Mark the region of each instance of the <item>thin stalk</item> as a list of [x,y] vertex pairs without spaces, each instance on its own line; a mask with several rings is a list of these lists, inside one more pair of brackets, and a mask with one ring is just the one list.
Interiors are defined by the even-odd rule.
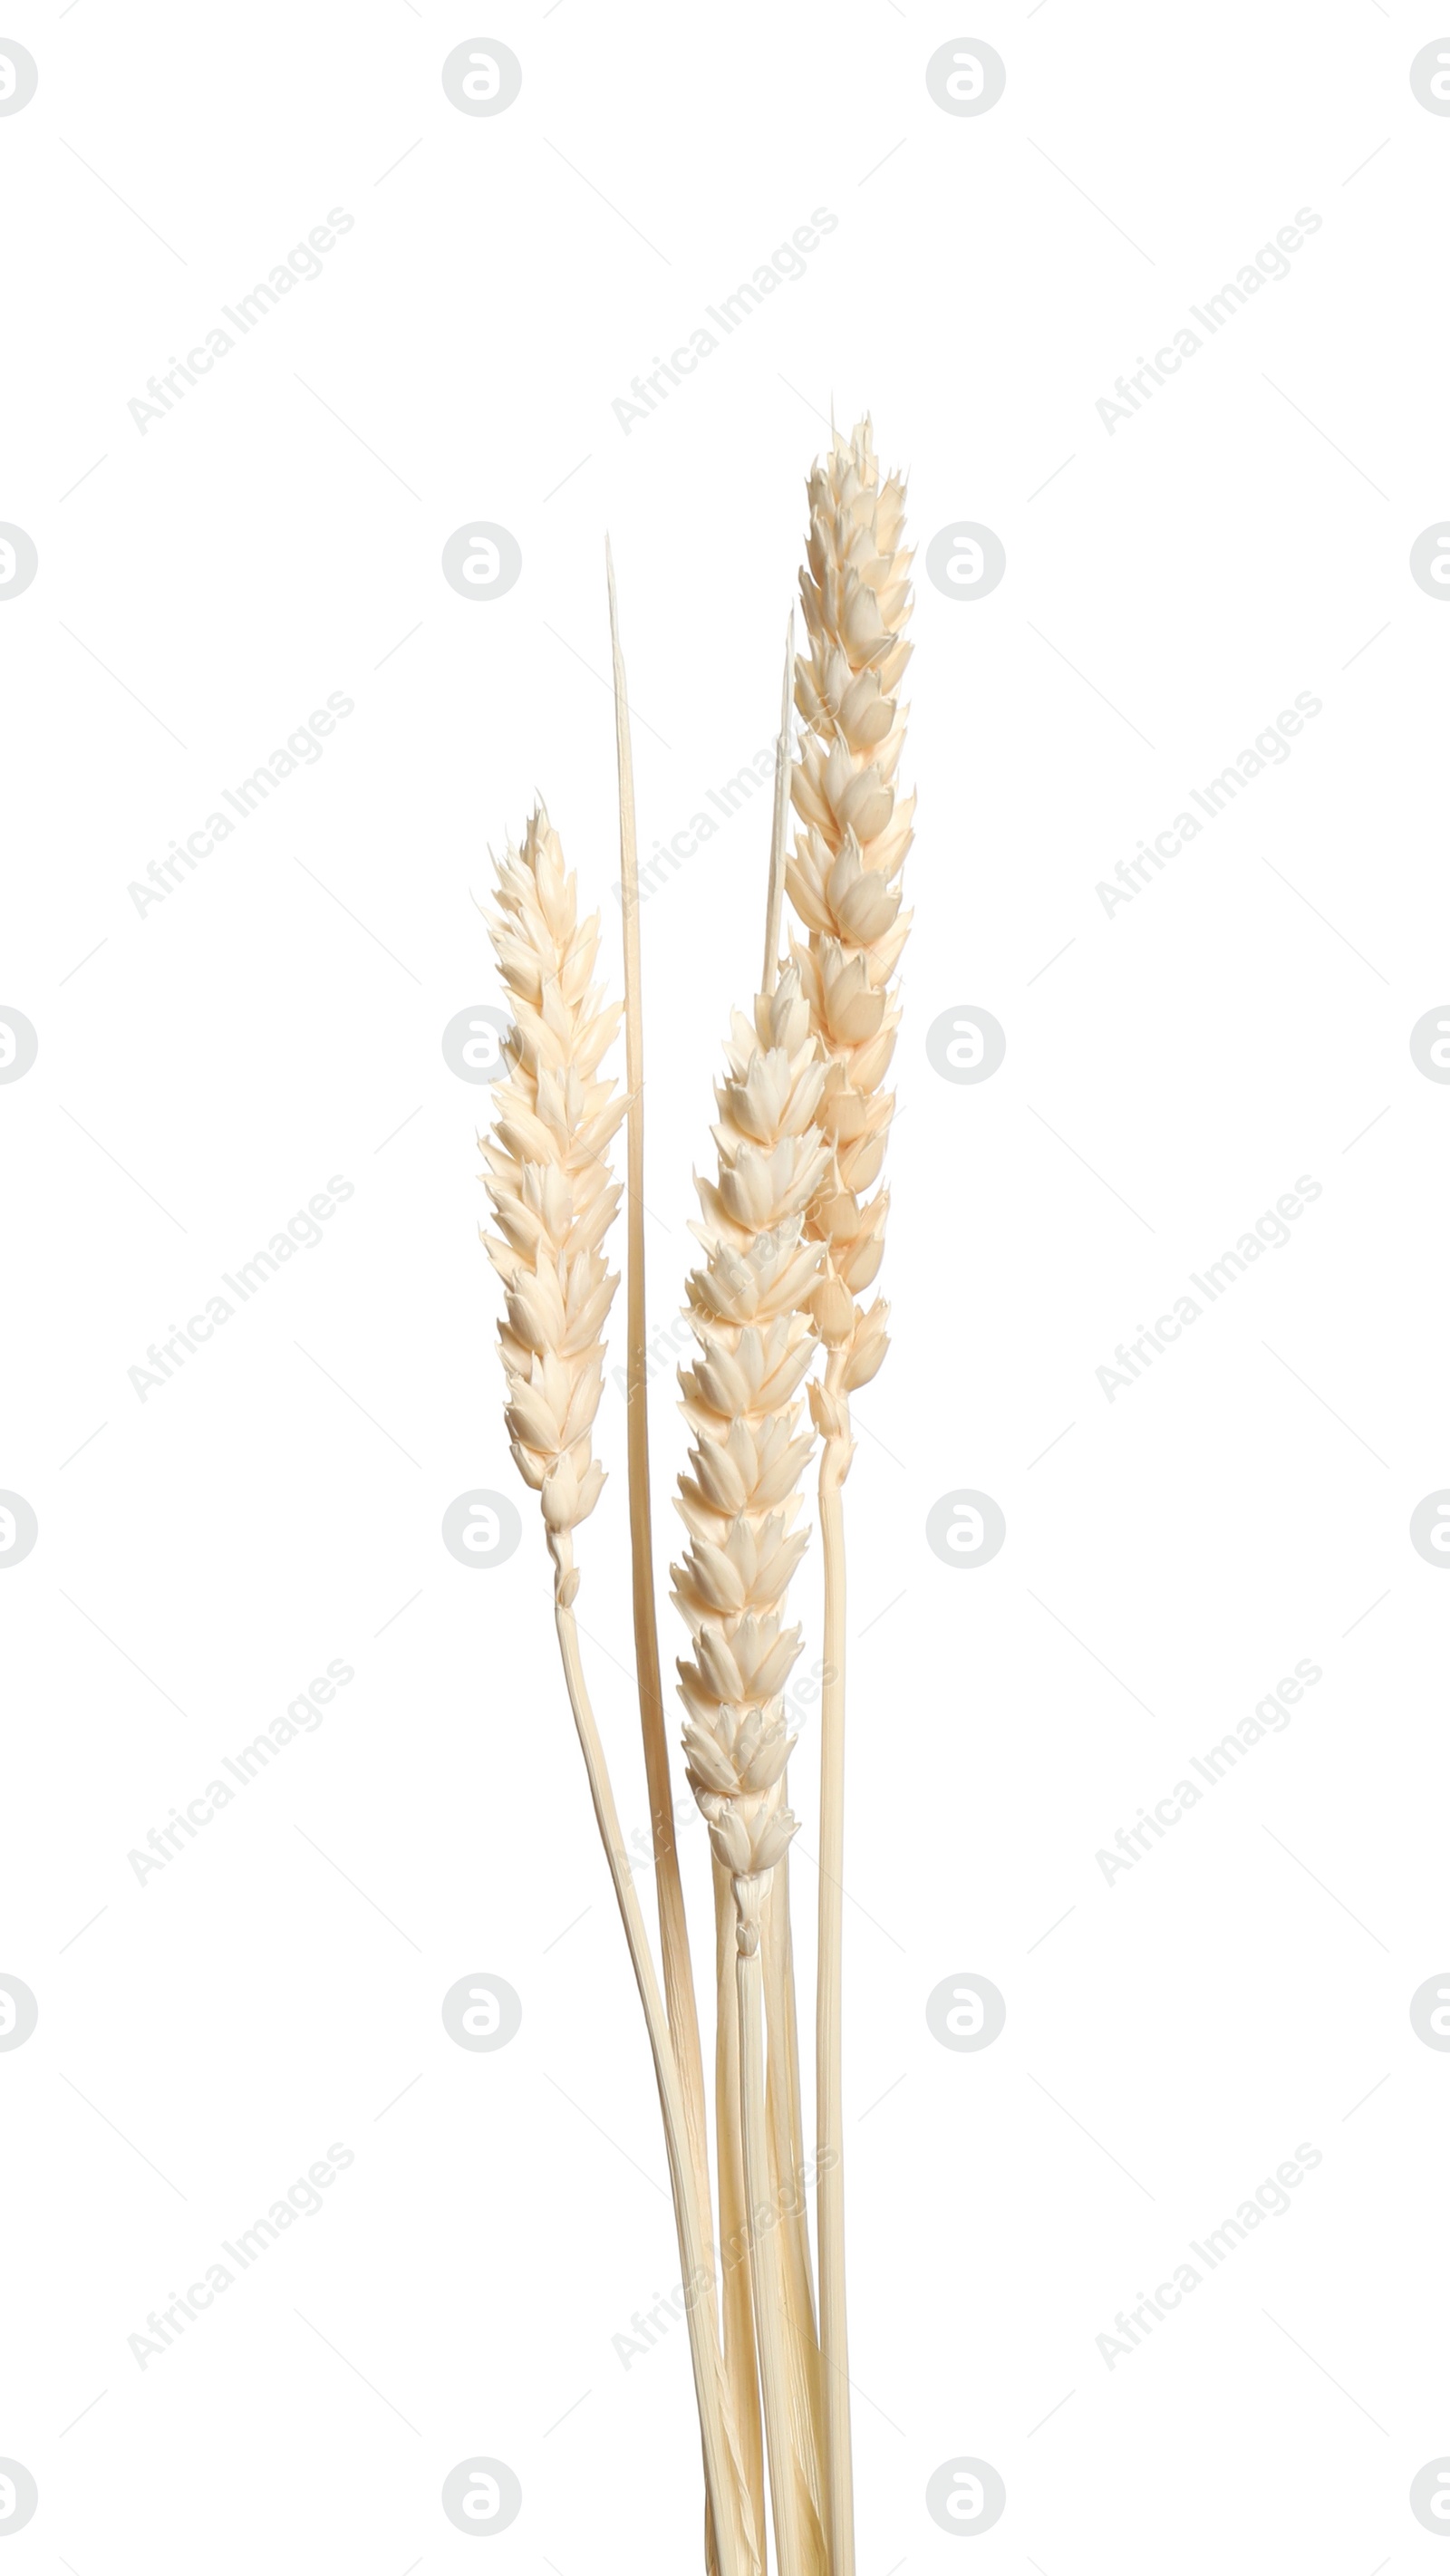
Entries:
[[825,2566],[824,2428],[820,2400],[820,2361],[804,2187],[804,2159],[787,1853],[769,1877],[763,1906],[761,1948],[766,2037],[766,2089],[770,2160],[770,2203],[778,2217],[787,2330],[790,2417],[800,2513],[808,2563],[822,2576]]
[[777,981],[785,879],[786,839],[790,806],[790,728],[794,656],[794,611],[788,619],[780,724],[776,747],[765,950],[761,990],[768,995],[773,992]]
[[[713,2288],[713,2257],[700,2224],[679,2075],[641,1909],[624,1846],[607,1765],[585,1682],[573,1610],[556,1599],[555,1616],[563,1667],[599,1829],[607,1857],[647,2025],[662,2112],[686,2299],[686,2317],[704,2452],[707,2487],[719,2576],[759,2576],[759,2561],[744,2520],[733,2455],[723,2370],[706,2289]],[[568,1571],[572,1552],[568,1534],[552,1542],[561,1577]]]
[[[751,2214],[750,2267],[763,2400],[778,2576],[807,2576],[807,2562],[802,2545],[788,2395],[787,2326],[779,2228],[769,2223],[769,2150],[761,2026],[762,1986],[759,1940],[760,1880],[748,1878],[734,1881],[741,1939],[750,1941],[749,1951],[737,1947],[736,1976],[740,2031],[742,2125],[747,2191]],[[767,2213],[763,2227],[755,2214]]]
[[[627,1475],[631,1538],[632,1600],[638,1696],[651,1823],[667,2017],[680,2082],[697,2229],[709,2245],[712,2211],[701,2039],[673,1812],[673,1794],[665,1730],[654,1586],[645,1352],[647,1337],[644,1238],[644,1064],[637,843],[627,686],[620,638],[612,550],[605,538],[616,732],[624,959],[626,1064],[626,1303]],[[705,2553],[710,2576],[725,2576],[712,2489],[707,2498]],[[712,2263],[704,2305],[712,2344],[718,2356],[718,2316]],[[732,2443],[733,2488],[750,2487],[746,2463]]]
[[[789,1894],[789,1852],[773,1872],[763,1918],[762,1951],[768,2049],[767,2078],[772,2100],[772,2134],[782,2183],[789,2177],[799,2190],[805,2169],[792,1927]],[[790,2236],[797,2250],[796,2274],[801,2284],[800,2311],[807,2345],[818,2346],[814,2280],[804,2198],[792,2203]],[[778,2051],[769,2052],[778,2033]]]
[[844,1812],[846,1595],[844,1520],[841,1489],[852,1457],[848,1401],[842,1384],[846,1353],[833,1351],[828,1360],[824,1387],[840,1427],[827,1435],[822,1454],[819,1488],[825,1611],[821,1730],[821,1788],[816,2055],[818,2163],[817,2206],[822,2382],[826,2429],[828,2528],[832,2576],[854,2576],[855,2559],[847,2328],[843,2174],[841,1960]]
[[735,1912],[730,1874],[712,1854],[716,1925],[717,2008],[715,2093],[720,2252],[723,2265],[722,2304],[726,2379],[739,2439],[743,2469],[753,2502],[756,2544],[763,2567],[766,2555],[765,2489],[757,2365],[748,2258],[749,2204],[744,2175],[740,2072],[739,2018],[735,1971]]
[[616,724],[625,982],[627,1193],[627,1454],[634,1630],[639,1703],[650,1812],[668,2020],[680,2072],[696,2193],[709,2233],[710,2189],[704,2080],[699,2025],[674,1821],[672,1787],[664,1719],[654,1586],[645,1354],[646,1336],[644,1233],[644,1071],[636,827],[627,689],[619,633],[612,553],[605,540]]

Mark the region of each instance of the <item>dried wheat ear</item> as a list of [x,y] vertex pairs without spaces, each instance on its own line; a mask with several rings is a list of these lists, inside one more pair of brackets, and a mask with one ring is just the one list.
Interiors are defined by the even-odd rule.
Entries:
[[815,1347],[804,1307],[821,1269],[821,1252],[804,1240],[805,1214],[827,1168],[828,1154],[814,1127],[825,1079],[796,972],[790,970],[771,995],[757,998],[753,1023],[736,1013],[727,1052],[727,1076],[716,1086],[718,1178],[697,1183],[705,1221],[696,1227],[707,1257],[688,1282],[688,1313],[699,1350],[680,1380],[693,1444],[677,1502],[690,1542],[674,1575],[676,1603],[691,1630],[695,1660],[680,1662],[687,1772],[718,1858],[736,1880],[765,1875],[780,1857],[796,1827],[779,1789],[791,1744],[780,1695],[801,1645],[800,1632],[782,1625],[786,1588],[808,1540],[795,1526],[812,1439],[800,1435],[799,1391]]
[[[835,448],[809,481],[810,529],[801,591],[810,648],[796,663],[795,701],[802,729],[792,797],[801,826],[787,868],[787,891],[807,938],[791,945],[828,1070],[817,1117],[830,1162],[808,1212],[808,1235],[823,1246],[824,1268],[811,1308],[821,1339],[843,1356],[831,1376],[846,1393],[870,1381],[885,1356],[887,1307],[858,1303],[880,1267],[889,1193],[873,1190],[881,1172],[895,1098],[883,1089],[901,1014],[889,986],[911,923],[901,908],[900,874],[911,843],[915,798],[895,792],[906,716],[897,694],[909,660],[910,553],[902,547],[905,487],[895,475],[882,482],[867,420]],[[831,1429],[835,1408],[823,1403],[817,1418],[822,1430]]]
[[566,871],[561,846],[542,803],[527,823],[522,850],[509,849],[499,865],[490,933],[516,1019],[508,1077],[495,1094],[495,1129],[482,1147],[498,1236],[482,1238],[506,1291],[499,1346],[508,1389],[506,1416],[513,1457],[528,1486],[539,1492],[562,1601],[573,1602],[579,1580],[569,1561],[570,1533],[593,1509],[605,1479],[589,1438],[603,1383],[603,1330],[617,1283],[601,1248],[621,1197],[605,1156],[626,1107],[612,1080],[599,1080],[598,1067],[619,1026],[620,1006],[603,1002],[593,986],[599,931],[598,915],[579,921],[574,877]]

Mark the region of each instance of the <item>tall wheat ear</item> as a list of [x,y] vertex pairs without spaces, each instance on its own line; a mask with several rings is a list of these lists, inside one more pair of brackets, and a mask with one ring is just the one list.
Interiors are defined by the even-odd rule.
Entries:
[[841,2103],[841,1918],[844,1848],[846,1574],[842,1491],[853,1455],[849,1397],[877,1373],[887,1349],[887,1306],[860,1302],[880,1269],[889,1198],[879,1182],[895,1099],[884,1087],[901,1015],[891,983],[909,928],[898,881],[911,841],[915,799],[895,791],[906,716],[897,696],[909,660],[910,554],[903,546],[904,483],[881,475],[868,418],[842,438],[808,478],[810,530],[800,587],[810,650],[797,660],[795,700],[802,730],[792,792],[800,826],[785,877],[791,904],[807,935],[791,945],[825,1072],[816,1121],[828,1163],[808,1209],[806,1236],[820,1248],[822,1269],[808,1303],[827,1356],[824,1376],[809,1390],[813,1417],[824,1439],[819,1488],[825,1608],[817,2019],[818,2214],[821,2340],[832,2576],[854,2576]]
[[808,1540],[798,1521],[801,1482],[813,1445],[797,1398],[815,1346],[806,1305],[821,1267],[821,1250],[805,1238],[805,1214],[826,1172],[829,1154],[815,1127],[825,1076],[795,970],[756,1000],[753,1022],[737,1012],[717,1093],[718,1178],[698,1181],[706,1262],[688,1280],[688,1313],[698,1351],[680,1379],[692,1446],[677,1502],[690,1542],[674,1574],[676,1602],[690,1629],[695,1654],[680,1664],[687,1776],[708,1826],[715,1860],[733,1890],[741,2116],[750,2278],[780,2576],[807,2576],[823,2563],[822,2531],[798,2463],[813,2445],[788,2339],[781,2227],[755,2223],[769,2203],[770,2148],[761,2031],[761,1927],[769,1880],[797,1828],[781,1787],[791,1747],[781,1696],[802,1640],[784,1621],[787,1584]]
[[499,1347],[507,1385],[506,1419],[515,1463],[540,1500],[554,1575],[555,1622],[569,1697],[648,2029],[664,2124],[704,2452],[713,2552],[720,2576],[758,2576],[758,2557],[712,2318],[713,2253],[703,2230],[679,2069],[583,1670],[573,1606],[581,1581],[574,1560],[574,1531],[593,1509],[605,1478],[590,1439],[602,1388],[604,1326],[617,1283],[602,1248],[620,1197],[606,1155],[626,1105],[599,1069],[621,1016],[593,987],[599,932],[597,916],[579,920],[575,882],[542,804],[528,822],[523,844],[499,861],[490,933],[515,1017],[509,1076],[498,1088],[493,1132],[482,1148],[498,1236],[483,1238],[506,1292]]

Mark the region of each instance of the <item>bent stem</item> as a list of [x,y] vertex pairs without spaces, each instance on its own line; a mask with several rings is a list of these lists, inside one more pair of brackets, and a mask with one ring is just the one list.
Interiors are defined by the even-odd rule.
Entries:
[[788,2394],[787,2325],[780,2234],[769,2198],[769,2148],[761,2025],[762,1983],[759,1949],[762,1879],[752,1876],[734,1879],[737,1922],[736,1980],[740,2036],[742,2134],[749,2213],[750,2272],[761,2380],[778,2576],[808,2576],[801,2540],[799,2503]]
[[686,2317],[703,2445],[708,2499],[720,2576],[760,2576],[752,2532],[746,2528],[737,2480],[722,2361],[713,2326],[713,2257],[700,2222],[679,2074],[641,1910],[626,1855],[604,1752],[585,1682],[573,1610],[560,1597],[573,1571],[570,1534],[551,1534],[549,1544],[557,1568],[555,1616],[563,1668],[601,1838],[604,1845],[647,2026],[663,2119],[686,2300]]
[[846,1352],[833,1350],[827,1361],[824,1411],[832,1418],[822,1453],[819,1482],[825,1614],[821,1725],[821,1795],[816,2055],[817,2083],[817,2215],[823,2403],[826,2429],[828,2532],[832,2576],[854,2576],[855,2563],[846,2298],[841,2057],[841,1956],[844,1823],[846,1569],[842,1486],[852,1458],[848,1399],[843,1386]]

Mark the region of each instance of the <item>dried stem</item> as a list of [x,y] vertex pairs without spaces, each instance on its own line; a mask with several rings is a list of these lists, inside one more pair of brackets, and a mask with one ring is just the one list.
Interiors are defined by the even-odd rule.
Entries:
[[761,1880],[750,1876],[734,1880],[738,1924],[736,1972],[740,2033],[742,2128],[747,2192],[750,2208],[750,2268],[764,2410],[778,2576],[807,2576],[790,2414],[786,2311],[781,2232],[769,2204],[769,2147],[761,2027],[762,1999],[759,1939]]
[[786,2306],[790,2420],[800,2516],[808,2564],[824,2576],[826,2507],[824,2488],[825,2434],[820,2401],[820,2362],[804,2183],[805,2172],[787,1852],[768,1881],[762,1910],[761,1949],[766,2031],[770,2196],[782,2241],[781,2266]]
[[556,1565],[556,1625],[565,1676],[601,1838],[606,1852],[648,2030],[665,2131],[686,2303],[686,2317],[701,2428],[716,2561],[722,2576],[759,2576],[752,2536],[742,2529],[742,2504],[728,2430],[723,2366],[713,2327],[713,2256],[700,2225],[679,2076],[644,1922],[624,1846],[603,1749],[585,1683],[573,1611],[559,1597],[572,1575],[572,1542],[568,1532],[549,1538]]
[[[700,2233],[709,2243],[712,2212],[702,2048],[677,1845],[664,1714],[655,1603],[648,1441],[644,1232],[644,1075],[637,844],[627,686],[620,638],[612,550],[605,539],[616,731],[625,979],[627,1246],[626,1274],[627,1472],[631,1531],[632,1601],[639,1703],[649,1799],[668,2020],[679,2071]],[[752,2356],[751,2381],[743,2426],[726,2405],[734,2491],[747,2536],[764,2565],[763,2511],[752,2510],[761,2484]],[[723,2571],[712,2499],[707,2515],[706,2556],[710,2569]],[[719,2325],[712,2265],[707,2311],[711,2339],[718,2352]]]
[[822,1701],[816,2081],[821,2360],[826,2434],[829,2544],[832,2576],[854,2576],[855,2560],[845,2254],[842,2095],[841,1949],[844,1842],[846,1575],[842,1485],[852,1456],[847,1400],[840,1387],[845,1355],[833,1351],[827,1363],[826,1391],[838,1397],[843,1428],[825,1439],[818,1477],[825,1605]]
[[605,540],[616,723],[625,976],[627,1248],[626,1270],[627,1452],[634,1628],[640,1714],[650,1809],[667,2010],[680,2073],[696,2191],[708,2233],[710,2190],[702,2052],[675,1829],[655,1608],[647,1410],[644,1232],[644,1081],[636,827],[627,690],[619,634],[612,553]]
[[748,2258],[750,2207],[744,2172],[734,1904],[730,1872],[712,1855],[717,1961],[716,2125],[720,2244],[724,2266],[721,2295],[726,2378],[746,2478],[754,2505],[755,2535],[762,2566],[766,2558],[765,2489],[757,2363]]

